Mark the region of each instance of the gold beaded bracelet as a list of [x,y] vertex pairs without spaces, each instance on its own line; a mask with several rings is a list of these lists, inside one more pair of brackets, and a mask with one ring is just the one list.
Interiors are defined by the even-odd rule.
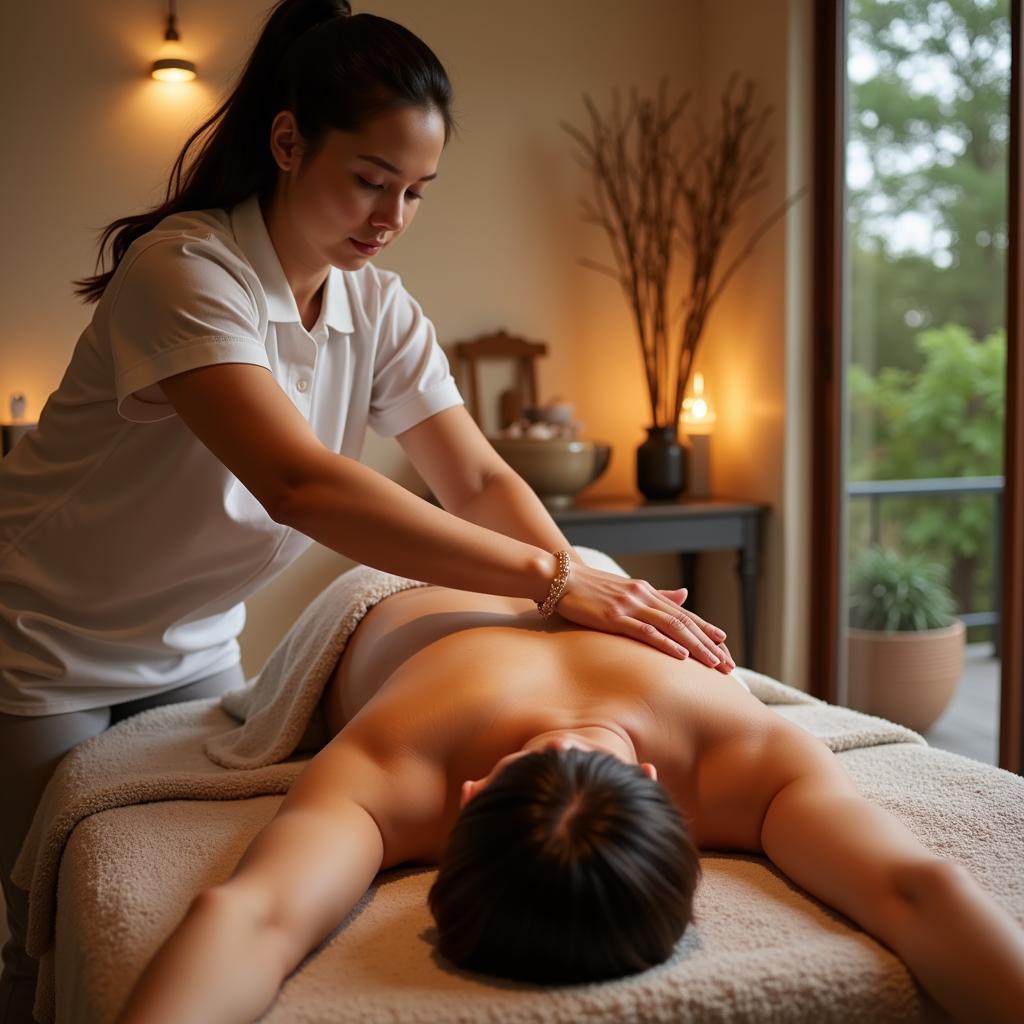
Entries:
[[554,551],[558,563],[558,567],[547,596],[543,603],[538,602],[537,607],[542,617],[546,619],[553,615],[557,604],[563,595],[569,578],[571,561],[569,551]]

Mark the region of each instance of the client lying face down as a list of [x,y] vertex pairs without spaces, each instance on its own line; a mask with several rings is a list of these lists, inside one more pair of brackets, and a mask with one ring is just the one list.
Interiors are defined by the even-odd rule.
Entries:
[[698,853],[674,803],[656,779],[654,766],[624,763],[612,754],[594,751],[579,739],[559,735],[496,768],[490,783],[466,783],[466,795],[473,794],[454,827],[428,900],[437,924],[440,952],[455,964],[484,972],[542,982],[576,982],[615,977],[643,970],[666,960],[691,919],[693,895],[700,872]]
[[897,819],[862,797],[827,746],[756,700],[736,678],[689,660],[679,661],[634,640],[540,618],[532,602],[423,586],[393,595],[372,608],[351,637],[323,693],[322,711],[331,739],[301,772],[274,818],[253,841],[228,879],[200,894],[144,971],[119,1018],[122,1024],[251,1021],[263,1014],[288,974],[337,927],[381,870],[404,864],[440,864],[428,901],[437,921],[440,952],[459,966],[539,982],[585,981],[643,970],[666,959],[691,920],[700,848],[766,856],[799,887],[844,914],[900,956],[929,994],[958,1020],[1017,1021],[1024,1001],[1024,935],[1011,917],[982,891],[966,870],[931,853]]

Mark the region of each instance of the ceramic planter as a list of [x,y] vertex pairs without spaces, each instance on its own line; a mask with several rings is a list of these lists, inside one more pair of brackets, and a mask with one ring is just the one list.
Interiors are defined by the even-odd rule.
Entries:
[[889,633],[849,628],[847,632],[848,686],[847,701],[850,707],[902,724],[918,732],[926,732],[943,713],[953,698],[963,671],[966,634],[964,623],[958,620],[948,627],[926,631]]

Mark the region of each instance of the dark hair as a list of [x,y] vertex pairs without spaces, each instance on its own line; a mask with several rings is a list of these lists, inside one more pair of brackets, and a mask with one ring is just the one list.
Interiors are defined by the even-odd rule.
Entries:
[[660,784],[646,777],[638,766],[629,765],[608,754],[571,749],[537,752],[510,762],[486,788],[471,799],[456,822],[428,900],[437,925],[439,953],[458,966],[502,976],[543,983],[572,983],[610,978],[641,971],[665,960],[693,917],[693,894],[701,871],[697,850],[677,809]]
[[89,301],[98,301],[131,243],[167,216],[180,211],[232,207],[254,193],[267,196],[276,185],[278,170],[269,148],[270,128],[276,114],[285,109],[293,111],[300,132],[313,151],[330,128],[353,133],[377,115],[401,106],[434,107],[444,118],[446,142],[453,128],[451,84],[442,65],[430,48],[413,33],[393,21],[369,14],[351,15],[349,0],[281,0],[271,12],[237,84],[225,102],[187,139],[171,170],[164,202],[148,212],[116,219],[101,232],[97,270],[104,266],[104,253],[109,242],[113,267],[76,282],[76,294]]

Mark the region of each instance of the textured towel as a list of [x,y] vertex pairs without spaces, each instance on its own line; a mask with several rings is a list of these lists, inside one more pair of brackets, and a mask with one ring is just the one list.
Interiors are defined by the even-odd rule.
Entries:
[[[629,1024],[882,1024],[930,1020],[928,1003],[896,957],[840,915],[809,898],[761,857],[705,853],[696,898],[697,919],[667,963],[632,979],[547,990],[456,971],[435,956],[433,923],[425,902],[434,870],[401,870],[382,874],[335,934],[290,977],[261,1024]],[[200,890],[227,878],[246,846],[278,808],[281,796],[222,802],[173,801],[114,809],[85,819],[72,834],[61,866],[56,960],[59,1024],[102,1024],[112,1021],[139,972]],[[932,851],[966,865],[984,887],[1024,927],[1024,781],[1012,774],[919,744],[893,743],[838,754],[861,793],[895,813]],[[149,736],[159,745],[161,732],[154,721]]]
[[[133,977],[127,963],[142,965],[197,891],[225,877],[302,768],[302,762],[268,763],[292,756],[306,734],[320,693],[313,684],[290,690],[258,680],[224,699],[231,716],[210,699],[146,711],[79,746],[57,767],[15,869],[15,882],[30,890],[29,952],[43,959],[36,1011],[42,1021],[54,1020],[54,978],[78,1020],[99,1021],[113,1015]],[[805,1014],[780,1020],[920,1019],[923,1005],[898,962],[881,973],[899,979],[892,992],[875,976],[888,955],[876,944],[817,908],[810,923],[803,909],[814,902],[786,885],[761,859],[711,856],[713,885],[702,890],[709,922],[688,933],[671,964],[635,979],[544,993],[447,972],[435,962],[423,932],[429,923],[422,903],[430,872],[390,874],[375,885],[331,948],[344,949],[344,957],[317,955],[286,989],[267,1021],[360,1020],[673,1020],[690,1011],[706,1020],[738,1017],[776,992]],[[919,735],[892,723],[838,708],[755,672],[736,670],[752,692],[779,713],[826,740],[865,792],[896,812],[936,851],[980,869],[979,876],[1024,921],[1020,863],[1024,863],[1024,783],[1014,775],[931,750]],[[321,675],[330,649],[338,655],[363,614],[386,595],[421,584],[361,567],[344,574],[309,610],[267,662],[265,680],[288,677],[288,651],[301,660],[300,634],[316,639],[304,679]],[[61,912],[70,922],[66,951],[52,950],[58,870]],[[234,771],[212,761],[206,751],[253,766]],[[837,952],[822,955],[825,933],[844,938]],[[343,593],[348,603],[332,607],[330,632],[320,616]],[[348,996],[344,1009],[336,1001],[342,976]],[[407,970],[416,978],[405,988],[394,986]],[[716,921],[731,938],[719,948]],[[849,980],[849,987],[819,973],[818,968]],[[701,957],[707,942],[724,956]],[[590,563],[605,567],[596,553],[584,553]],[[754,934],[771,948],[750,948]],[[800,983],[806,965],[817,980]],[[59,862],[75,829],[65,866]],[[859,952],[851,962],[850,933]]]
[[256,677],[245,686],[224,696],[221,706],[243,724],[206,742],[206,751],[212,760],[225,767],[237,769],[255,768],[280,762],[294,753],[319,749],[328,739],[321,716],[317,712],[322,692],[350,637],[369,610],[390,595],[426,584],[361,566],[342,574],[306,608]]

